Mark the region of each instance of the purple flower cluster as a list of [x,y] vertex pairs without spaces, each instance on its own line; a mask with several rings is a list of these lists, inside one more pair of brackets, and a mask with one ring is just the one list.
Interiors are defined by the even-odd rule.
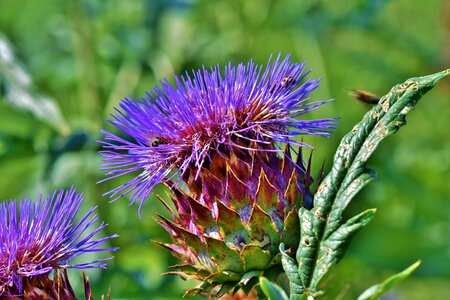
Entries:
[[251,62],[235,67],[228,63],[222,75],[220,66],[194,71],[191,76],[175,76],[175,86],[165,81],[148,93],[146,98],[138,99],[124,99],[110,122],[121,131],[121,136],[104,130],[103,150],[99,153],[104,157],[103,170],[108,170],[106,180],[136,172],[140,174],[107,193],[113,200],[129,194],[132,202],[140,199],[141,205],[159,182],[167,180],[179,182],[187,170],[195,166],[199,172],[203,165],[208,162],[211,153],[225,153],[232,148],[251,150],[284,152],[282,144],[293,146],[305,146],[295,136],[302,134],[310,134],[328,136],[330,130],[335,124],[335,119],[305,120],[302,116],[316,109],[327,101],[310,102],[308,96],[318,85],[318,80],[303,80],[308,73],[303,64],[292,63],[289,56],[283,59],[279,55],[272,63],[271,59],[265,67]]
[[74,188],[68,190],[60,190],[48,195],[45,199],[41,196],[35,204],[28,198],[24,198],[19,202],[15,200],[7,201],[0,204],[0,295],[23,295],[23,288],[27,280],[31,280],[41,276],[47,278],[50,272],[68,268],[105,268],[106,264],[98,264],[112,258],[111,257],[80,264],[70,264],[70,260],[75,257],[86,253],[104,251],[114,251],[118,248],[100,248],[99,245],[112,238],[118,237],[114,235],[97,239],[93,237],[108,225],[102,223],[99,227],[94,225],[99,219],[94,213],[95,207],[90,209],[82,219],[76,222],[76,215],[83,201],[83,194],[77,194]]

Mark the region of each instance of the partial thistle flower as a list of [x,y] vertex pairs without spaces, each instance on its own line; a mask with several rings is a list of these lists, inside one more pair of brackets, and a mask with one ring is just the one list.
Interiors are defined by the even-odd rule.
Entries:
[[[173,244],[162,244],[184,263],[175,267],[171,273],[186,278],[193,278],[203,281],[200,286],[188,292],[205,293],[215,298],[242,288],[247,294],[257,282],[257,276],[262,275],[273,279],[282,273],[278,247],[282,241],[293,256],[299,241],[299,224],[297,209],[301,206],[312,208],[312,195],[311,156],[306,166],[300,150],[306,145],[297,139],[298,135],[305,134],[327,136],[335,124],[335,119],[306,120],[303,115],[316,109],[327,101],[310,102],[308,96],[318,85],[318,80],[304,80],[307,73],[303,64],[291,63],[289,56],[282,60],[278,57],[264,68],[251,62],[233,67],[230,63],[222,74],[219,67],[193,72],[193,77],[175,77],[176,87],[165,81],[145,98],[136,100],[126,99],[120,103],[121,109],[111,122],[128,137],[122,137],[106,131],[101,154],[105,157],[103,169],[109,170],[107,180],[136,171],[140,173],[128,182],[112,190],[109,194],[116,198],[130,193],[131,201],[144,201],[159,182],[168,188],[172,205],[167,204],[163,197],[157,195],[170,212],[172,219],[159,216],[160,223],[172,236]],[[291,152],[296,152],[296,160]]]
[[[0,204],[0,297],[8,297],[12,299],[76,299],[65,270],[71,268],[81,269],[96,268],[107,268],[103,262],[112,259],[112,257],[82,263],[70,264],[73,258],[86,253],[117,250],[117,248],[103,248],[99,246],[110,239],[118,236],[116,235],[95,239],[94,236],[107,226],[107,224],[95,225],[99,218],[94,213],[95,207],[90,209],[85,216],[77,222],[75,218],[83,200],[82,194],[77,194],[75,188],[56,191],[45,198],[41,195],[37,202],[33,203],[31,199],[24,197],[20,202],[15,200],[5,201]],[[54,274],[53,280],[48,276]]]

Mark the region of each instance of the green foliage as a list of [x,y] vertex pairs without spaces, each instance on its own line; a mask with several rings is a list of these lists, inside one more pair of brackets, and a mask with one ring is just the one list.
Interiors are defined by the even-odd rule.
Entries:
[[33,90],[32,83],[30,76],[21,66],[21,63],[17,60],[11,46],[5,37],[0,34],[0,47],[2,54],[0,57],[0,74],[2,75],[6,91],[4,99],[8,100],[12,107],[29,112],[37,118],[51,126],[60,133],[64,135],[68,135],[68,126],[61,113],[58,103],[54,100],[40,94]]
[[[163,212],[157,201],[149,199],[143,209],[143,220],[137,219],[137,206],[129,207],[126,199],[111,203],[101,195],[119,182],[96,184],[102,177],[97,142],[100,128],[111,129],[105,120],[121,98],[131,96],[142,97],[153,84],[166,77],[171,81],[173,73],[230,61],[237,63],[251,58],[263,64],[271,53],[292,52],[294,60],[306,62],[314,78],[322,77],[321,85],[312,97],[318,100],[336,98],[312,117],[340,116],[339,126],[331,140],[305,138],[305,142],[315,146],[315,163],[317,170],[322,160],[330,161],[339,140],[368,108],[348,97],[348,91],[357,88],[379,93],[414,74],[427,74],[448,67],[449,59],[446,53],[448,5],[445,0],[434,0],[426,4],[419,0],[382,1],[376,0],[327,1],[226,0],[208,1],[158,0],[114,1],[80,0],[67,1],[51,0],[32,1],[0,0],[0,32],[13,50],[14,64],[28,75],[31,83],[25,87],[33,99],[49,99],[60,113],[38,114],[29,109],[18,108],[14,97],[6,97],[12,80],[6,78],[3,65],[0,79],[0,200],[27,195],[35,199],[39,193],[73,185],[85,192],[86,208],[98,204],[101,219],[110,224],[108,234],[117,233],[121,236],[112,246],[121,246],[107,270],[88,270],[96,299],[111,286],[112,298],[153,299],[179,299],[183,291],[197,284],[182,281],[173,276],[159,276],[176,262],[164,249],[150,243],[150,239],[168,242],[169,237],[152,218],[154,211]],[[449,292],[450,262],[448,258],[448,205],[450,167],[448,135],[448,91],[448,80],[433,90],[429,101],[410,117],[411,123],[394,139],[388,140],[371,159],[380,177],[377,185],[370,185],[361,192],[346,210],[344,217],[355,215],[369,207],[378,207],[377,215],[365,229],[365,234],[356,236],[346,256],[322,282],[330,288],[325,296],[333,299],[342,294],[350,278],[355,278],[344,299],[356,299],[367,286],[367,282],[379,282],[394,270],[419,257],[423,259],[422,267],[394,291],[405,299],[426,299],[431,288],[437,299],[445,299]],[[81,276],[74,270],[73,280],[76,290],[82,290]],[[54,121],[58,115],[64,122]],[[0,47],[0,56],[6,52]]]
[[[374,285],[369,288],[361,294],[358,298],[358,300],[374,300],[379,299],[380,296],[400,282],[405,279],[409,277],[419,266],[421,262],[417,260],[417,262],[407,268],[403,271],[397,274],[391,276],[379,284]],[[432,294],[431,289],[429,294]]]
[[384,138],[397,132],[400,127],[406,124],[406,114],[412,110],[422,96],[436,85],[438,81],[450,74],[450,69],[442,72],[427,76],[409,79],[405,83],[394,86],[389,93],[382,97],[377,105],[365,114],[362,121],[353,128],[342,140],[336,152],[331,171],[320,185],[314,197],[315,207],[310,211],[302,208],[299,212],[301,231],[301,238],[296,258],[298,268],[294,267],[295,262],[285,254],[282,257],[287,275],[291,281],[291,299],[300,299],[303,293],[314,297],[323,293],[318,288],[319,283],[329,270],[333,266],[341,259],[351,238],[374,217],[375,209],[369,209],[343,222],[344,211],[349,203],[359,190],[375,177],[374,172],[366,167],[366,162]]

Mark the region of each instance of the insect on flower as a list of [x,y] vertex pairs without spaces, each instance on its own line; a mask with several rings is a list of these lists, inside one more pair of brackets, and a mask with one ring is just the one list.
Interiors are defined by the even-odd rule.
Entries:
[[288,88],[292,85],[293,87],[294,83],[294,79],[292,76],[286,75],[282,78],[282,80],[278,82],[273,82],[270,88],[270,93],[272,93],[277,90],[279,89]]
[[160,137],[154,137],[150,139],[150,143],[151,147],[158,147],[158,146],[167,142],[164,138]]

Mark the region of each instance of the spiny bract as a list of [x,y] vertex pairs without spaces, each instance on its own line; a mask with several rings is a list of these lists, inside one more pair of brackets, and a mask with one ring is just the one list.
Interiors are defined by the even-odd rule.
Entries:
[[166,204],[174,221],[160,216],[160,223],[172,236],[174,244],[161,244],[171,250],[173,254],[186,264],[173,266],[175,270],[169,273],[179,275],[183,278],[193,278],[203,281],[200,286],[187,292],[194,293],[206,293],[216,298],[231,290],[235,293],[240,287],[248,292],[258,280],[258,276],[263,275],[276,279],[282,272],[278,247],[282,241],[289,253],[295,254],[299,239],[299,221],[297,211],[299,206],[311,207],[312,203],[310,165],[304,170],[300,154],[297,164],[291,161],[289,153],[283,158],[272,152],[252,152],[236,150],[230,152],[229,156],[214,154],[196,178],[196,170],[194,166],[185,173],[184,179],[187,184],[188,193],[172,185],[167,185],[172,191],[171,200],[174,204],[175,210]]

